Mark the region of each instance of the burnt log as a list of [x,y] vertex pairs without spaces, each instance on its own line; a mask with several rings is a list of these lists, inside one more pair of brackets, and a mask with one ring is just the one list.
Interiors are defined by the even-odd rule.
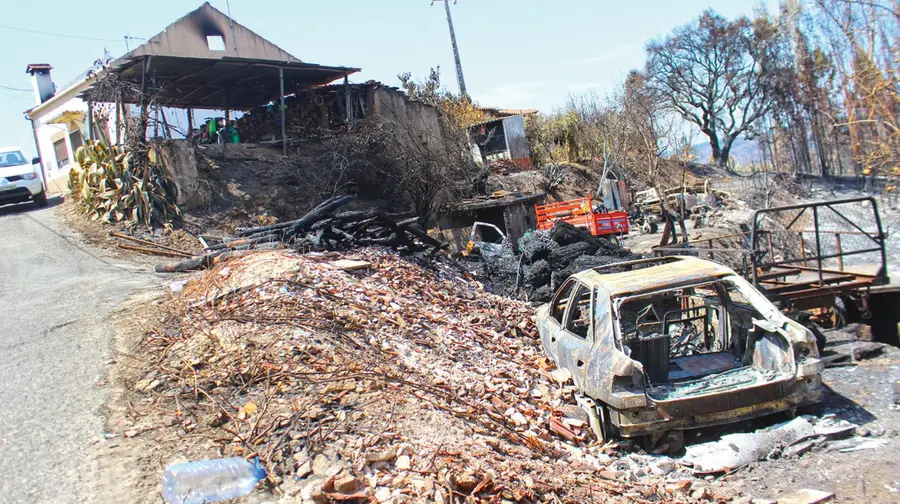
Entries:
[[294,220],[266,226],[249,228],[238,228],[238,235],[243,237],[263,233],[280,232],[285,236],[292,236],[303,230],[312,224],[331,214],[334,210],[346,204],[355,199],[355,196],[335,196],[323,202],[311,210],[301,218]]
[[235,251],[218,251],[178,262],[159,265],[155,266],[155,271],[159,273],[175,273],[206,269],[219,262],[233,255]]

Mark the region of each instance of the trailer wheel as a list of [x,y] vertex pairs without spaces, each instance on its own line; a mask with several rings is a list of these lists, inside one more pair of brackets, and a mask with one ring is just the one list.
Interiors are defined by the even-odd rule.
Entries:
[[838,323],[841,326],[862,321],[862,314],[856,302],[849,296],[840,296],[835,298],[835,302],[833,308],[839,318]]

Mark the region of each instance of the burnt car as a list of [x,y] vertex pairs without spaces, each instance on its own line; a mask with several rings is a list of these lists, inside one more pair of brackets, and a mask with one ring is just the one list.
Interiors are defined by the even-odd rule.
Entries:
[[725,266],[697,258],[675,256],[613,264],[576,273],[562,284],[550,302],[538,308],[537,321],[545,353],[561,368],[570,371],[577,390],[576,399],[588,413],[593,429],[602,440],[613,437],[638,438],[649,451],[676,451],[683,445],[683,430],[735,422],[789,410],[820,401],[823,397],[822,368],[814,335],[806,327],[787,318],[752,285]]

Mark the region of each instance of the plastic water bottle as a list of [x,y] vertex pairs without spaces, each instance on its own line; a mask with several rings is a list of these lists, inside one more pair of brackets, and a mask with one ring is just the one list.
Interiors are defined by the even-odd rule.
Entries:
[[248,462],[241,458],[225,458],[173,464],[166,468],[163,475],[162,490],[164,498],[168,504],[201,504],[221,501],[245,496],[252,492],[257,482],[267,476],[257,459],[255,464]]

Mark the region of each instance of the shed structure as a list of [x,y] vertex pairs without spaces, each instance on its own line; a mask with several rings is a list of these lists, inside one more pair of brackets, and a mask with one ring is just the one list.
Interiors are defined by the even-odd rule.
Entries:
[[116,92],[93,85],[82,95],[89,101],[117,102],[143,104],[151,89],[155,103],[163,107],[225,110],[227,119],[230,110],[246,110],[272,102],[280,103],[280,110],[284,110],[284,97],[299,90],[327,84],[341,78],[346,82],[349,75],[358,72],[358,68],[312,64],[302,61],[230,18],[207,2],[170,25],[158,34],[110,64],[104,71],[114,73],[119,81],[132,84],[123,94],[121,86]]
[[520,169],[528,169],[532,167],[531,151],[528,146],[524,121],[524,117],[520,115],[512,115],[493,119],[468,127],[468,132],[473,145],[473,157],[478,165],[486,165],[505,160],[511,162]]
[[500,197],[482,197],[465,200],[447,206],[442,210],[439,220],[439,227],[444,238],[459,251],[465,250],[474,221],[494,224],[504,232],[515,250],[518,250],[518,243],[528,230],[535,230],[537,222],[533,206],[543,201],[546,196],[542,191],[532,193],[517,193],[505,194]]

